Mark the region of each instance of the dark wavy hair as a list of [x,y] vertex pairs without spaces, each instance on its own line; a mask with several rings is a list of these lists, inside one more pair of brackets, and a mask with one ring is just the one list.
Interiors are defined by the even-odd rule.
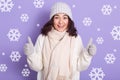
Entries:
[[[41,34],[47,36],[48,32],[51,31],[53,24],[53,20],[54,16],[53,15],[52,19],[49,20],[43,27],[42,29],[41,27]],[[74,23],[68,16],[69,21],[68,26],[68,30],[67,31],[69,34],[69,36],[75,36],[76,38],[77,34],[77,31],[74,25]]]

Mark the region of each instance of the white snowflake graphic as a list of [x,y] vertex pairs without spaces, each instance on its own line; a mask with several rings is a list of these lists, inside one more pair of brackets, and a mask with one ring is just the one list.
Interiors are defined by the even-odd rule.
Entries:
[[89,75],[91,79],[92,80],[103,80],[103,79],[105,75],[102,69],[103,68],[92,68],[92,69]]
[[41,25],[39,24],[35,25],[38,27]]
[[97,27],[97,31],[100,31],[102,29],[98,28]]
[[110,5],[106,4],[105,6],[104,4],[101,10],[104,16],[105,15],[110,15],[112,11],[112,7]]
[[116,58],[114,55],[115,54],[107,54],[104,59],[105,59],[106,63],[109,64],[113,64],[115,62]]
[[12,0],[0,0],[0,11],[3,12],[11,12],[11,8],[12,9],[14,5]]
[[6,53],[2,52],[2,56],[6,55],[4,54]]
[[19,9],[23,8],[19,5],[18,8]]
[[73,4],[72,7],[75,8],[76,6],[77,5]]
[[120,40],[120,26],[114,26],[113,30],[111,31],[113,32],[110,32],[112,36],[114,39],[115,40]]
[[117,6],[115,4],[114,9],[117,9]]
[[20,18],[22,22],[28,22],[29,18],[28,14],[24,13],[25,14],[21,14]]
[[113,52],[117,52],[117,49],[113,49]]
[[98,44],[102,44],[104,41],[102,37],[98,37],[96,41]]
[[33,5],[34,3],[35,8],[42,8],[44,4],[44,0],[34,0]]
[[28,65],[26,64],[23,66],[28,67]]
[[21,57],[20,53],[17,51],[12,51],[10,57],[13,63],[14,62],[19,62],[19,61]]
[[92,22],[91,18],[89,17],[85,17],[83,20],[84,27],[85,26],[91,26]]
[[30,74],[30,70],[27,68],[23,68],[22,72],[21,72],[24,77],[28,77]]
[[6,64],[0,64],[0,71],[2,72],[6,72],[7,68]]
[[10,29],[7,35],[11,42],[12,41],[19,41],[19,39],[21,35],[18,29]]

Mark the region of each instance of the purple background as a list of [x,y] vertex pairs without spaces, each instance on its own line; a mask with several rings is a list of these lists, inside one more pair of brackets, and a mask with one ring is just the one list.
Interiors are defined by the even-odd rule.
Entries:
[[[114,27],[115,26],[119,27],[120,23],[120,0],[60,0],[69,4],[72,10],[74,19],[75,25],[78,31],[82,38],[85,48],[91,36],[93,39],[93,41],[97,47],[97,54],[94,56],[91,64],[87,70],[83,72],[81,72],[81,80],[92,80],[89,75],[91,71],[93,68],[97,69],[101,69],[105,75],[102,79],[103,80],[120,80],[120,75],[119,77],[120,71],[119,69],[120,67],[120,28],[117,30],[118,40],[114,40],[114,38],[111,34],[112,31]],[[2,11],[0,8],[0,79],[5,80],[36,80],[36,72],[33,71],[27,66],[26,57],[24,54],[23,49],[24,44],[27,42],[27,37],[29,36],[31,37],[33,42],[35,43],[35,41],[40,32],[41,27],[49,20],[49,14],[50,8],[54,2],[60,1],[58,0],[39,0],[44,2],[44,5],[40,8],[35,8],[34,3],[33,5],[34,0],[11,0],[11,2],[15,5],[11,8],[10,12],[6,11]],[[10,29],[18,29],[21,35],[18,39],[18,41],[10,41],[9,37],[6,35],[9,33]],[[110,63],[108,64],[104,59],[107,54],[113,54],[115,59],[112,64]],[[11,59],[10,56],[12,53],[12,51],[18,51],[20,56],[21,56],[17,62],[13,61],[14,58]],[[111,7],[111,12],[108,11],[108,14],[105,15],[101,10],[103,7],[103,5],[110,5]],[[85,17],[89,17],[92,21],[91,25],[86,26],[82,23]],[[29,18],[27,22],[25,22],[20,19],[22,13],[23,14],[28,14]],[[27,76],[23,76],[23,74],[21,73],[23,69],[27,69],[31,72]],[[5,64],[7,68],[5,71],[1,71],[3,69],[1,65]],[[102,37],[103,41],[102,43],[98,43],[98,38],[99,38]],[[95,71],[99,74],[101,74],[101,72],[97,71]],[[9,1],[7,0],[3,0],[4,1]],[[100,78],[98,79],[95,80],[100,80]],[[3,1],[1,0],[0,1],[3,4],[1,1]]]

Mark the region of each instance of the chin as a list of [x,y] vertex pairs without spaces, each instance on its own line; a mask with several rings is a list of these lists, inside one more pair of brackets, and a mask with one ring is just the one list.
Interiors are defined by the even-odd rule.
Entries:
[[64,30],[57,30],[60,32],[66,31]]

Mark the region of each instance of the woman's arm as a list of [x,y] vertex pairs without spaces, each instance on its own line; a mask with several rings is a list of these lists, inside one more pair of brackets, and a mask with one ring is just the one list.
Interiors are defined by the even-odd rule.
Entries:
[[91,62],[92,58],[91,54],[90,56],[87,49],[85,48],[84,47],[81,39],[79,35],[78,37],[77,42],[77,48],[80,48],[78,50],[79,56],[77,60],[77,70],[80,71],[86,70],[89,66]]
[[27,55],[27,61],[31,69],[38,72],[42,70],[43,69],[42,56],[42,52],[41,54],[42,48],[44,37],[43,35],[39,35],[35,44],[34,49],[34,53],[30,54],[32,55]]
[[85,49],[84,48],[80,54],[79,58],[78,59],[78,66],[77,64],[78,71],[82,71],[87,69],[89,66],[91,62],[92,58],[92,56],[88,54],[87,50]]

